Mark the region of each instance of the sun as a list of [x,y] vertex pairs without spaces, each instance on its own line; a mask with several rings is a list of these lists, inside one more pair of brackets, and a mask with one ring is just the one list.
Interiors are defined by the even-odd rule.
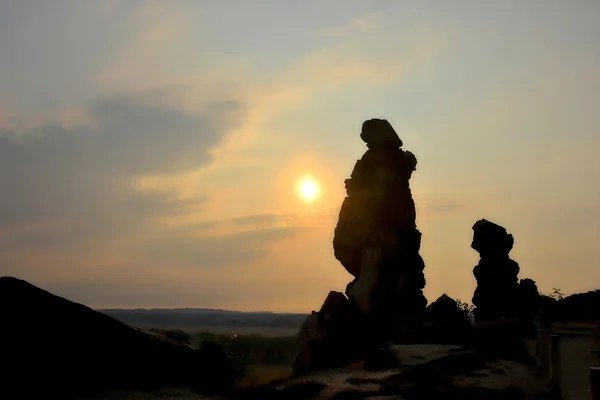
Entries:
[[308,201],[314,201],[318,197],[320,190],[318,182],[310,176],[306,176],[299,181],[297,187],[298,192],[301,197]]

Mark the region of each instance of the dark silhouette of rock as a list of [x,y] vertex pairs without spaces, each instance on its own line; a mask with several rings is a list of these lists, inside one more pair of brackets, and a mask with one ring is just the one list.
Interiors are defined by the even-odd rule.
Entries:
[[366,144],[369,149],[379,146],[386,147],[402,147],[403,143],[389,122],[383,119],[373,119],[363,122],[360,137]]
[[419,330],[424,324],[427,301],[423,294],[425,280],[423,272],[424,262],[420,255],[421,234],[416,227],[416,212],[408,181],[416,168],[417,160],[411,152],[400,149],[403,144],[389,122],[380,118],[364,121],[360,136],[367,144],[368,149],[361,159],[357,161],[350,178],[345,181],[347,194],[340,209],[339,219],[334,232],[333,247],[335,256],[355,279],[347,285],[345,293],[331,292],[319,312],[312,312],[300,330],[300,348],[294,362],[294,375],[301,375],[314,370],[343,366],[357,360],[369,360],[370,365],[381,365],[385,352],[381,352],[387,341],[412,342],[421,340]]
[[355,306],[340,292],[330,291],[324,303],[318,312],[313,311],[301,327],[299,335],[299,350],[293,361],[293,374],[299,376],[317,370],[322,370],[346,365],[360,358],[365,354],[360,348],[369,342],[362,332],[364,326],[359,319]]
[[221,362],[215,362],[209,355],[198,352],[189,346],[162,336],[130,327],[108,316],[40,289],[24,281],[11,277],[2,277],[0,283],[0,351],[3,368],[2,383],[0,387],[0,398],[35,398],[40,395],[65,399],[72,398],[83,394],[123,388],[146,388],[174,385],[188,386],[206,393],[223,392],[230,383],[225,377],[229,374],[228,367]]
[[355,302],[362,313],[368,315],[382,326],[389,326],[392,321],[396,324],[422,319],[427,303],[422,291],[425,285],[424,262],[420,255],[421,233],[417,230],[415,205],[410,191],[409,180],[418,163],[412,152],[401,150],[402,142],[387,120],[373,119],[363,122],[361,137],[370,149],[357,161],[350,178],[345,181],[347,194],[342,204],[337,225],[334,232],[333,248],[335,256],[355,279],[347,286],[346,294]]
[[516,316],[519,305],[518,300],[519,285],[518,276],[520,269],[518,264],[509,258],[509,253],[513,246],[514,240],[512,236],[506,232],[505,228],[483,219],[476,222],[473,226],[474,236],[471,247],[480,253],[481,260],[473,271],[478,284],[472,300],[475,307],[474,314],[476,321],[486,320]]
[[422,333],[428,343],[451,344],[460,344],[465,343],[468,339],[472,329],[468,313],[466,310],[462,310],[456,301],[445,294],[444,294],[428,306],[430,322],[423,330]]
[[519,281],[519,294],[518,296],[520,300],[519,304],[518,315],[525,319],[534,319],[536,314],[538,313],[541,308],[541,297],[536,283],[532,279],[526,278]]
[[515,339],[497,344],[489,342],[469,346],[451,345],[390,345],[380,349],[369,358],[362,369],[342,368],[332,371],[314,372],[308,376],[277,381],[265,386],[240,390],[234,398],[238,400],[266,400],[313,399],[334,400],[417,399],[437,400],[446,399],[549,399],[549,379],[539,373],[532,360],[527,357],[527,350],[524,342]]
[[428,306],[431,318],[436,321],[449,321],[468,322],[468,315],[464,311],[460,309],[456,301],[444,293],[436,300]]
[[508,258],[514,244],[514,239],[512,235],[507,233],[506,229],[503,227],[487,220],[481,219],[473,225],[474,235],[471,247],[479,253],[480,253],[481,258]]
[[480,253],[480,261],[473,271],[478,284],[472,300],[475,307],[473,312],[476,322],[506,318],[519,318],[528,331],[533,331],[535,314],[539,311],[540,304],[538,291],[535,282],[530,279],[525,279],[520,282],[518,276],[520,269],[518,263],[509,258],[509,254],[514,244],[514,237],[507,232],[505,228],[482,218],[473,225],[474,235],[471,247]]

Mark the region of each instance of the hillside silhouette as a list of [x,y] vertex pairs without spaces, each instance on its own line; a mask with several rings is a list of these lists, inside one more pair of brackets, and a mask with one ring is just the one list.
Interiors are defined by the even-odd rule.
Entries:
[[229,372],[223,362],[213,355],[209,356],[177,342],[126,325],[104,314],[52,294],[21,280],[11,277],[2,277],[0,281],[0,352],[3,364],[7,366],[0,387],[0,398],[29,398],[58,395],[63,399],[116,387],[153,388],[168,385],[180,385],[191,386],[207,392],[222,389]]

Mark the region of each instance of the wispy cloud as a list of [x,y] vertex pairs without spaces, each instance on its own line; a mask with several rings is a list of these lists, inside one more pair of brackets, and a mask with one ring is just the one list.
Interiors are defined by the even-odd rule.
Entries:
[[[103,253],[97,244],[102,242],[105,252],[118,243],[123,243],[161,228],[153,221],[158,217],[181,215],[196,212],[206,202],[206,194],[186,199],[178,199],[168,192],[140,192],[133,184],[138,177],[158,171],[182,171],[199,168],[211,161],[210,149],[218,145],[227,131],[237,124],[237,110],[241,106],[233,103],[210,107],[211,113],[191,115],[174,109],[143,105],[132,94],[96,100],[86,107],[94,126],[74,131],[56,123],[43,125],[24,132],[12,132],[3,127],[0,136],[0,190],[4,194],[0,203],[0,223],[3,233],[3,257],[12,252],[26,252],[38,249],[51,249],[59,251]],[[0,268],[10,268],[4,262]]]
[[333,26],[316,32],[316,36],[333,37],[345,37],[351,35],[362,34],[375,30],[382,22],[383,24],[384,12],[380,10],[375,10],[365,14],[355,17],[341,25]]

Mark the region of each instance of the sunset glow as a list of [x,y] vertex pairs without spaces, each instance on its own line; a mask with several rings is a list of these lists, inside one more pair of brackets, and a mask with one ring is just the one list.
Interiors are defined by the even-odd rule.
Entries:
[[[425,261],[425,295],[430,303],[443,294],[470,302],[477,284],[472,272],[480,255],[471,247],[474,221],[485,218],[504,226],[515,238],[511,258],[520,265],[520,279],[533,278],[542,294],[559,287],[565,295],[596,289],[600,278],[600,113],[596,112],[600,99],[600,1],[545,1],[419,2],[342,0],[270,1],[136,1],[0,0],[0,276],[16,276],[67,299],[96,308],[205,308],[308,313],[319,309],[330,290],[343,291],[353,278],[336,257],[331,243],[346,196],[347,178],[360,190],[378,186],[381,175],[369,166],[372,152],[361,162],[368,173],[352,175],[355,165],[369,149],[360,135],[364,120],[386,118],[418,162],[409,183],[416,210],[416,225],[423,238],[419,253]],[[390,204],[398,215],[404,204]]]

